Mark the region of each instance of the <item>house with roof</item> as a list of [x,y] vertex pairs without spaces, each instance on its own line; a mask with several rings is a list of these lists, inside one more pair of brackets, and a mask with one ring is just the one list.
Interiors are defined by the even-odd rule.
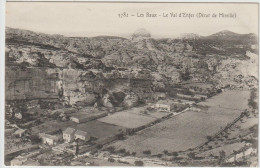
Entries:
[[158,101],[157,103],[152,106],[152,108],[156,109],[163,112],[172,112],[170,111],[174,109],[174,105],[172,101],[168,100],[160,100],[162,101]]
[[43,133],[39,133],[39,137],[42,139],[42,143],[50,145],[56,145],[61,139],[59,136],[55,135],[51,135]]
[[78,123],[82,123],[96,119],[106,116],[108,114],[105,112],[92,112],[80,111],[82,112],[74,113],[72,114],[70,118],[70,120],[74,122],[80,124]]
[[88,141],[90,138],[90,137],[87,132],[79,130],[78,129],[75,133],[75,139],[80,139],[84,141]]
[[64,131],[63,132],[63,138],[65,142],[72,142],[74,139],[76,130],[73,128],[69,127]]

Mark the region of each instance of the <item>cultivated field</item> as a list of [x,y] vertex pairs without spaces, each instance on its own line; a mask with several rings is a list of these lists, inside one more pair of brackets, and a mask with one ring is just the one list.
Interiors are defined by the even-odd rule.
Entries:
[[230,90],[232,91],[227,91],[222,93],[207,100],[203,102],[200,102],[199,105],[208,106],[212,108],[222,108],[238,110],[243,110],[247,108],[248,100],[248,99],[250,95],[250,91],[244,91]]
[[73,128],[78,129],[84,131],[86,131],[91,136],[95,137],[99,139],[103,139],[116,134],[120,132],[118,131],[124,131],[125,129],[126,128],[110,124],[105,123],[95,120],[94,121],[90,121],[85,123],[79,124],[75,125],[77,126],[72,126]]
[[128,137],[126,140],[116,142],[112,145],[119,149],[124,148],[129,151],[133,152],[137,152],[137,155],[142,155],[142,152],[146,150],[151,150],[151,154],[157,154],[162,153],[165,149],[171,152],[176,151],[182,151],[190,149],[188,148],[193,148],[201,144],[207,140],[207,136],[213,135],[221,129],[221,127],[224,128],[228,123],[233,121],[243,110],[247,108],[247,100],[249,96],[249,91],[227,91],[208,100],[204,102],[199,105],[208,106],[208,110],[199,112],[189,111],[178,115],[139,132],[136,135]]
[[124,112],[120,112],[113,114],[103,118],[99,119],[98,120],[102,122],[116,125],[121,126],[127,128],[136,128],[144,125],[154,121],[156,120],[155,118],[148,116],[140,115],[132,113]]
[[47,133],[52,131],[60,129],[63,131],[67,128],[70,127],[84,131],[86,131],[89,135],[97,138],[100,139],[106,138],[112,135],[118,134],[120,130],[124,131],[125,129],[126,128],[114,125],[101,122],[96,120],[87,122],[85,123],[78,124],[74,122],[70,121],[64,121],[66,122],[61,121],[53,120],[51,121],[45,122],[45,123],[32,128],[33,135],[34,134],[43,133]]
[[[111,115],[98,119],[98,121],[111,124],[116,125],[127,128],[137,128],[144,125],[148,124],[154,121],[159,118],[161,118],[164,116],[168,115],[169,113],[153,111],[148,111],[145,109],[149,106],[146,106],[142,107],[138,107],[127,110],[120,112],[115,113]],[[143,112],[146,111],[146,113]]]

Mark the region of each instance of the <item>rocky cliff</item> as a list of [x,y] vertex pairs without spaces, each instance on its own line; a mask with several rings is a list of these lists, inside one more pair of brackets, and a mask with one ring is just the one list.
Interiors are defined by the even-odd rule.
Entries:
[[[252,34],[248,34],[242,35],[226,31],[224,31],[205,37],[197,35],[186,35],[182,38],[174,39],[153,39],[148,31],[142,29],[137,31],[133,34],[132,39],[127,39],[119,37],[105,36],[101,36],[92,38],[82,37],[67,37],[59,35],[49,35],[25,30],[6,28],[6,73],[11,75],[6,76],[6,91],[7,99],[12,99],[19,94],[21,98],[46,98],[58,95],[59,86],[62,82],[63,96],[69,104],[92,105],[96,104],[107,106],[132,106],[139,102],[144,102],[150,99],[154,92],[166,92],[166,88],[185,81],[196,81],[213,83],[216,85],[225,85],[229,84],[235,87],[253,87],[257,85],[258,80],[257,76],[258,58],[257,37]],[[30,90],[34,88],[34,93]],[[24,97],[21,95],[29,95]]]

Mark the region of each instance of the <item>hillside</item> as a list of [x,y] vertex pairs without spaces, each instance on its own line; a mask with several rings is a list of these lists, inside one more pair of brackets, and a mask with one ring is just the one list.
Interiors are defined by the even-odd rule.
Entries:
[[[53,74],[48,71],[55,71],[58,75],[58,80],[65,80],[64,89],[64,95],[70,96],[70,103],[75,103],[79,101],[86,102],[86,104],[93,104],[96,102],[108,102],[106,106],[124,106],[144,101],[155,92],[167,92],[167,89],[183,82],[198,82],[213,83],[218,87],[229,85],[235,87],[250,88],[256,86],[258,81],[257,75],[253,73],[257,67],[258,57],[256,54],[258,50],[256,36],[252,34],[238,34],[228,31],[223,31],[206,37],[193,34],[190,35],[186,34],[179,39],[154,39],[150,33],[143,29],[137,31],[133,34],[132,39],[128,39],[114,36],[82,37],[67,37],[60,35],[51,35],[18,29],[6,28],[6,59],[7,71],[14,72],[20,69],[29,71],[33,68],[44,68],[48,73],[42,73],[47,77]],[[6,93],[12,92],[13,88],[25,90],[19,86],[20,77],[13,75],[11,80],[7,75],[7,81],[15,81],[17,82],[7,87]],[[117,102],[119,101],[114,95],[117,93],[124,93],[124,102]],[[254,69],[251,71],[245,70],[250,66]],[[95,97],[91,102],[88,97]],[[64,78],[64,74],[66,74],[69,78]],[[109,100],[105,100],[107,96],[108,94]]]

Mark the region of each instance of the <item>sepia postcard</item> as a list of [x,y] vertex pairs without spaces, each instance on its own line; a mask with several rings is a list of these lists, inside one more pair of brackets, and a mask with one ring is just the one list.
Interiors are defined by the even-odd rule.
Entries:
[[4,123],[3,136],[4,134],[3,166],[115,166],[198,167],[258,167],[258,151],[259,91],[258,87],[259,45],[259,2],[230,3],[178,2],[53,2],[6,1],[5,6],[5,50],[4,112],[0,123]]

